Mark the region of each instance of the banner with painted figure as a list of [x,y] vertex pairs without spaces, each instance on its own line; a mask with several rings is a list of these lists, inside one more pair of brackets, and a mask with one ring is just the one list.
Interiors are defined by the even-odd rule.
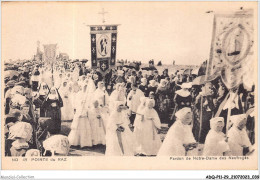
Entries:
[[109,70],[115,66],[116,56],[117,33],[117,27],[118,25],[92,25],[90,26],[91,44],[91,62],[92,68],[97,69],[103,74],[107,73]]
[[216,77],[221,76],[222,80],[225,84],[227,88],[231,89],[238,86],[241,83],[243,83],[243,79],[248,78],[248,73],[253,73],[248,71],[252,65],[253,57],[253,41],[254,37],[253,20],[253,12],[250,10],[242,10],[233,14],[217,14],[214,16],[213,33],[211,48],[210,57],[209,62],[207,68],[207,80],[210,81],[216,78]]
[[46,44],[48,45],[43,45],[44,47],[44,61],[49,64],[52,64],[56,59],[56,54],[57,44]]

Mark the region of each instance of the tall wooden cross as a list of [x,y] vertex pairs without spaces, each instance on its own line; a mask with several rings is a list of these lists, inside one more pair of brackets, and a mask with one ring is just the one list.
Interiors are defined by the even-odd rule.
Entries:
[[103,16],[103,21],[101,22],[105,23],[106,22],[105,19],[105,14],[109,13],[107,12],[106,11],[105,13],[104,8],[102,8],[102,12],[97,13],[100,14]]

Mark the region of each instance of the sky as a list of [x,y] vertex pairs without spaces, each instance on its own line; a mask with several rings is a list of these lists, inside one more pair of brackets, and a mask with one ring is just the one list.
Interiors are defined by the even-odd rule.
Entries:
[[[215,2],[110,2],[7,2],[2,4],[2,58],[4,61],[20,59],[31,59],[36,52],[37,43],[38,39],[42,44],[58,44],[57,52],[68,53],[71,59],[90,59],[91,55],[90,50],[90,28],[86,25],[91,25],[102,24],[102,17],[99,13],[103,9],[109,13],[105,15],[106,24],[120,24],[118,31],[117,54],[117,59],[139,60],[145,63],[152,59],[157,63],[160,59],[163,64],[171,64],[174,59],[176,64],[187,65],[199,65],[205,60],[209,58],[212,33],[214,12],[226,12],[238,10],[242,6],[247,8],[255,4],[253,2],[245,4],[245,2],[221,2],[222,4]],[[213,13],[205,13],[208,11],[213,11]]]

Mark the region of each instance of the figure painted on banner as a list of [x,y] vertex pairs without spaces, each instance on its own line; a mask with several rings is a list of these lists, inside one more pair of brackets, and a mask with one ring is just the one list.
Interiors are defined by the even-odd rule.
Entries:
[[134,149],[133,134],[129,127],[129,123],[130,123],[125,112],[124,113],[125,106],[124,108],[123,102],[118,101],[115,106],[109,118],[107,127],[106,138],[106,150],[105,155],[108,156],[133,156],[134,154]]
[[46,110],[46,116],[44,117],[51,117],[53,125],[50,127],[49,128],[50,133],[52,134],[56,134],[60,133],[61,127],[61,109],[63,106],[63,102],[58,91],[55,87],[53,87],[50,89],[50,93],[47,96],[47,97],[43,103],[42,107]]
[[223,156],[228,155],[228,154],[230,151],[229,145],[228,144],[226,135],[222,132],[224,125],[224,118],[220,117],[215,117],[210,120],[210,128],[211,128],[206,137],[205,144],[203,150],[203,156]]
[[108,55],[107,54],[107,45],[108,43],[106,38],[102,38],[100,42],[101,51],[101,55],[104,56]]
[[248,148],[248,154],[252,153],[254,150],[254,149],[249,139],[248,135],[246,131],[247,115],[245,114],[242,114],[238,115],[234,115],[230,117],[231,122],[232,126],[229,130],[227,135],[228,137],[228,142],[231,152],[230,151],[230,156],[243,156],[244,148]]
[[130,115],[130,121],[132,125],[133,125],[135,118],[138,106],[140,105],[140,99],[141,97],[145,97],[143,92],[139,89],[138,89],[136,84],[132,84],[131,86],[131,90],[128,95],[127,98],[127,105],[129,108],[131,114]]
[[94,99],[91,107],[87,111],[88,116],[90,124],[92,136],[92,143],[93,145],[97,145],[101,144],[104,145],[106,144],[105,133],[106,135],[106,130],[104,120],[102,113],[101,107],[99,105],[99,101],[98,99]]
[[191,108],[185,107],[175,113],[176,119],[174,123],[170,128],[158,153],[158,156],[178,156],[197,155],[195,147],[196,148],[198,144],[195,139],[192,133],[192,128],[190,124],[191,124],[192,120],[192,113]]
[[154,100],[149,98],[145,100],[145,106],[143,110],[141,111],[142,117],[141,116],[140,131],[141,131],[139,137],[140,135],[140,154],[146,155],[148,156],[157,155],[162,143],[161,142],[160,136],[158,132],[161,128],[161,122],[157,112],[156,112],[154,108],[155,104]]

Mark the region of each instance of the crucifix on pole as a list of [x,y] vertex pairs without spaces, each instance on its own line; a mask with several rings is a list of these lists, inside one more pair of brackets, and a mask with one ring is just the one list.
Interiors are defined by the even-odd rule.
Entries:
[[100,14],[104,17],[103,18],[102,22],[105,23],[106,22],[105,19],[105,14],[109,13],[107,12],[106,11],[105,13],[104,8],[102,8],[102,12],[97,13]]

